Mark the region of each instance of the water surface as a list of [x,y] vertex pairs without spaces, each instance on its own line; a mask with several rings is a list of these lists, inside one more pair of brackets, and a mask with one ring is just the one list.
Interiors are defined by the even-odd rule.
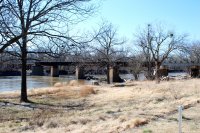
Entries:
[[[60,77],[41,76],[27,76],[27,88],[30,89],[38,88],[47,87],[53,86],[56,82],[67,82],[71,80],[75,79],[77,78],[73,75],[60,75]],[[0,92],[11,91],[13,91],[20,90],[21,86],[21,77],[19,76],[0,76]],[[126,80],[130,79],[134,79],[133,75],[131,74],[124,74],[119,76],[121,77],[121,78]],[[176,76],[183,76],[188,74],[186,73],[169,73],[170,78],[171,77]],[[139,76],[139,80],[144,80],[145,78],[144,74],[142,72]],[[101,78],[106,78],[106,75],[94,75],[94,77]],[[90,83],[92,82],[88,82],[86,83]]]
[[[62,76],[58,77],[42,76],[27,76],[27,88],[30,89],[45,87],[49,87],[54,85],[57,82],[66,82],[70,80],[75,79],[75,76]],[[0,79],[0,92],[11,91],[13,91],[20,90],[21,86],[21,76],[1,76]]]

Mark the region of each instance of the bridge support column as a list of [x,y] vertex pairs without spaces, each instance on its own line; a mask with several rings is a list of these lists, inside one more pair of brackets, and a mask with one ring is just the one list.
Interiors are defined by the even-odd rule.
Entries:
[[43,66],[37,65],[36,66],[32,66],[32,71],[31,75],[36,76],[44,76],[44,73],[43,69],[44,71]]
[[109,70],[109,75],[110,83],[117,82],[122,82],[124,81],[120,78],[119,74],[119,70],[118,67],[114,66],[116,67],[110,67]]
[[58,65],[54,65],[56,66],[51,66],[51,77],[59,77],[59,69]]
[[200,76],[199,73],[200,75],[199,71],[199,67],[197,66],[192,66],[191,69],[191,77],[196,78]]
[[159,70],[159,71],[160,76],[159,74],[160,77],[164,76],[168,76],[168,68],[165,66],[161,66]]
[[79,66],[76,66],[76,79],[84,79],[85,78],[84,73],[84,68]]

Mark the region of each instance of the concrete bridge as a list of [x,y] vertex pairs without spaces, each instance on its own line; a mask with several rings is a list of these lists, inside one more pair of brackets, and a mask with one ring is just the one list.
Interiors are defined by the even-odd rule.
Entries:
[[[59,66],[75,66],[75,74],[77,79],[84,79],[85,77],[84,73],[84,69],[85,67],[96,66],[106,66],[107,64],[107,62],[35,62],[35,66],[32,66],[32,73],[31,75],[39,76],[43,76],[44,74],[44,70],[43,66],[49,66],[51,67],[50,71],[50,75],[53,77],[59,77]],[[122,78],[119,77],[119,71],[118,71],[120,66],[128,66],[128,63],[126,62],[114,62],[109,68],[109,78],[111,82],[120,82],[118,81]]]
[[[106,66],[107,64],[107,62],[35,62],[35,66],[32,67],[32,75],[44,76],[44,71],[43,66],[51,66],[50,73],[51,76],[54,77],[58,77],[59,75],[59,66],[75,66],[75,74],[77,79],[85,79],[84,70],[85,67],[98,66]],[[109,68],[109,77],[111,82],[118,82],[119,78],[120,79],[119,75],[119,71],[118,71],[120,67],[128,67],[128,62],[114,62]],[[185,66],[184,67],[186,67],[190,69],[191,70],[189,70],[192,77],[198,77],[200,76],[200,72],[199,71],[200,69],[200,65],[189,64],[185,65],[184,63]],[[164,76],[167,76],[168,74],[168,70],[171,70],[171,68],[169,64],[163,64],[164,67],[161,67],[160,74]],[[181,67],[183,67],[184,66],[182,65],[178,65]]]

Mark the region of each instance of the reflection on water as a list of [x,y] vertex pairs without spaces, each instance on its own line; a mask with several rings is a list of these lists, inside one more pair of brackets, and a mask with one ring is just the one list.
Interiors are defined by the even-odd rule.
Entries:
[[169,77],[182,76],[188,76],[189,74],[185,72],[172,72],[174,73],[169,73],[168,75]]

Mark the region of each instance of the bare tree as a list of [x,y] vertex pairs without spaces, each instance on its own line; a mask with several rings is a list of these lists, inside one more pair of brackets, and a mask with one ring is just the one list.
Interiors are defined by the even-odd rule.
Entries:
[[139,75],[143,70],[144,72],[144,65],[143,65],[145,60],[145,56],[141,53],[137,54],[136,53],[130,56],[132,57],[129,57],[129,64],[131,72],[133,75],[136,81],[137,79],[138,81]]
[[113,26],[111,23],[103,23],[100,27],[98,31],[98,32],[95,33],[96,36],[93,43],[91,47],[95,50],[97,55],[98,55],[98,60],[101,62],[105,62],[107,70],[107,83],[110,84],[109,73],[109,69],[113,64],[116,61],[120,60],[116,55],[120,52],[122,52],[120,48],[125,42],[125,40],[123,39],[120,40],[117,36],[117,31]]
[[83,4],[91,1],[89,0],[29,0],[15,0],[17,1],[9,0],[2,0],[1,3],[0,22],[1,26],[1,31],[0,35],[1,43],[0,52],[6,49],[10,49],[13,47],[19,47],[20,51],[20,55],[22,64],[22,71],[21,94],[21,101],[28,102],[27,95],[26,73],[27,55],[31,48],[39,46],[49,48],[50,52],[56,50],[57,48],[62,49],[62,45],[69,47],[73,44],[74,45],[79,44],[73,38],[69,36],[67,26],[70,23],[77,23],[81,21],[91,14],[93,10],[92,6],[88,4]]
[[187,52],[188,51],[191,62],[196,63],[200,63],[200,42],[198,41],[194,42],[193,41],[191,45],[189,45],[191,46],[187,48]]
[[[135,39],[134,44],[137,44],[133,47],[135,47],[142,50],[143,53],[145,57],[144,64],[147,69],[146,73],[145,74],[146,78],[150,80],[154,79],[153,78],[153,68],[152,64],[153,60],[149,47],[148,47],[151,42],[150,37],[150,24],[148,24],[148,27],[147,32],[145,28],[143,31],[141,31],[135,35],[136,37],[136,41]],[[145,42],[145,43],[143,42],[144,40]]]
[[160,76],[159,71],[160,67],[164,60],[168,58],[169,54],[173,52],[174,50],[178,50],[181,46],[182,47],[184,40],[186,36],[184,35],[177,35],[171,32],[167,31],[165,31],[163,27],[160,25],[155,26],[148,24],[148,28],[144,28],[144,30],[137,34],[136,39],[137,37],[137,43],[143,50],[145,55],[149,58],[152,58],[153,62],[155,63],[155,77],[157,82],[159,83],[160,81]]

